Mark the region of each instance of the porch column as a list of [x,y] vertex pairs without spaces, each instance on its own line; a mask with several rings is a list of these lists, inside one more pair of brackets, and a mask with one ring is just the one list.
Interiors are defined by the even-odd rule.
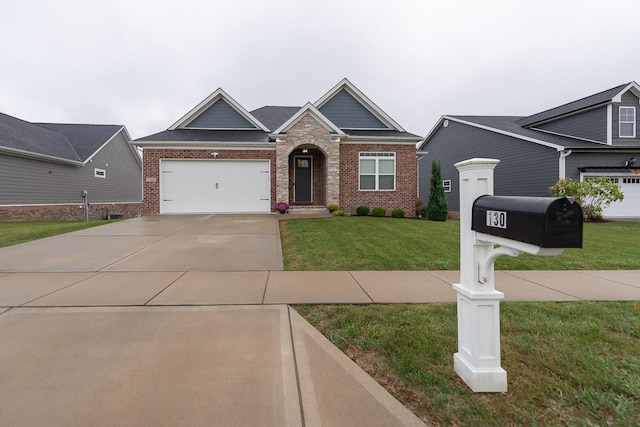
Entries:
[[285,203],[290,204],[289,197],[289,156],[287,148],[286,139],[282,139],[278,138],[276,141],[276,163],[275,167],[276,171],[276,199],[272,204],[284,202]]

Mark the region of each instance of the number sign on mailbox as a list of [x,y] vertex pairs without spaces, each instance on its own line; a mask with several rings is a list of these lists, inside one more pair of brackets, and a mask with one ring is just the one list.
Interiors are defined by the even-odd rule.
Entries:
[[487,210],[486,221],[486,226],[499,228],[506,229],[507,227],[507,213],[504,211],[499,211]]

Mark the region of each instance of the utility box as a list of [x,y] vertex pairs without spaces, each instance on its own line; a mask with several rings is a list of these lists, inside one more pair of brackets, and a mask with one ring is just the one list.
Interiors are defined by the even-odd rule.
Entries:
[[494,196],[487,195],[478,197],[473,204],[472,213],[472,230],[486,234],[526,243],[545,248],[581,248],[583,237],[583,215],[581,207],[574,201],[565,197],[557,198],[540,197]]

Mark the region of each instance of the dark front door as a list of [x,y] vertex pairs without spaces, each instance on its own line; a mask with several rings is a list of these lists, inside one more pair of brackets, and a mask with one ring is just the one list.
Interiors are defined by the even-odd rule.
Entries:
[[312,157],[308,156],[296,156],[294,159],[294,202],[299,203],[308,203],[312,202]]

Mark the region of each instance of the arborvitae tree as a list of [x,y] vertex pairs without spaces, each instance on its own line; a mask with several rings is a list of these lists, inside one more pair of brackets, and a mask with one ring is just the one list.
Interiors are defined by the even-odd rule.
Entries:
[[440,162],[437,160],[433,160],[432,165],[432,172],[430,194],[427,209],[427,219],[434,221],[445,221],[448,216],[448,205],[442,182]]

